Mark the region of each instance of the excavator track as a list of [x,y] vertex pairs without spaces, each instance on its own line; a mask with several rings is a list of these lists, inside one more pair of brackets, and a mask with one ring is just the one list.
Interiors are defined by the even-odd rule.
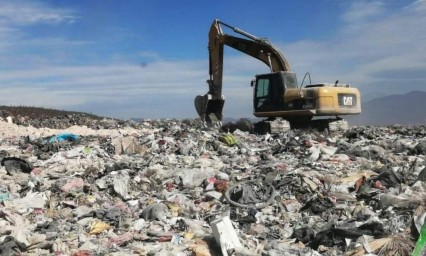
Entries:
[[292,129],[312,129],[320,131],[336,132],[337,131],[345,131],[349,129],[349,126],[347,121],[343,119],[322,119],[312,120],[304,122],[290,122],[286,120],[282,119],[278,119],[271,121],[267,120],[261,121],[255,124],[254,125],[254,132],[258,134],[264,134],[268,133],[273,134],[278,134],[286,132]]
[[328,129],[330,132],[339,131],[345,131],[349,129],[349,125],[347,121],[343,119],[339,120],[335,120],[328,123]]
[[267,134],[265,133],[276,134],[283,133],[289,131],[291,128],[290,124],[288,121],[281,119],[282,120],[277,119],[272,121],[264,120],[254,124],[254,129],[255,133],[260,134]]
[[330,132],[339,131],[344,131],[348,129],[349,127],[347,121],[339,117],[328,118],[316,119],[312,119],[312,117],[293,117],[289,119],[288,119],[291,129],[311,129],[319,131],[326,131],[326,130]]
[[320,131],[324,131],[326,130],[330,132],[340,131],[344,131],[348,130],[349,126],[347,121],[343,119],[317,119],[309,122],[310,123],[306,125],[306,127]]

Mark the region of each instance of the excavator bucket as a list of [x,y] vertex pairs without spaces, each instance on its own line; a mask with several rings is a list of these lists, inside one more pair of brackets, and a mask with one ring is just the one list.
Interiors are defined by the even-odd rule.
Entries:
[[220,126],[222,122],[223,116],[222,112],[224,104],[224,99],[212,99],[212,98],[210,94],[203,95],[205,96],[199,95],[195,97],[194,104],[197,112],[204,124],[208,126]]

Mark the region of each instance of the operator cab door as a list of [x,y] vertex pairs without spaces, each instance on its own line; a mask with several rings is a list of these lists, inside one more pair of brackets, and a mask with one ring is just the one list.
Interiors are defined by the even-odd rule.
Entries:
[[[254,112],[263,112],[280,111],[285,110],[284,97],[287,82],[292,84],[289,84],[290,88],[294,86],[292,81],[296,79],[294,73],[280,71],[280,72],[258,75],[256,77],[256,82],[254,90]],[[297,80],[296,82],[295,82],[297,87]]]

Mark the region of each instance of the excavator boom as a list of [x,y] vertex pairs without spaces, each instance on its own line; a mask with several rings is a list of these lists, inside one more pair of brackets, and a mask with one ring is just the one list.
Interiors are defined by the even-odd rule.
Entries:
[[[207,94],[203,96],[197,96],[195,100],[195,106],[198,113],[202,120],[208,124],[217,122],[221,122],[223,118],[222,111],[225,99],[222,93],[223,63],[224,49],[224,45],[231,47],[261,61],[270,67],[271,72],[282,71],[290,71],[290,65],[280,51],[270,43],[267,39],[259,38],[244,31],[215,19],[211,26],[209,33],[209,42],[208,46],[209,54],[209,80],[207,80],[209,90]],[[236,33],[245,37],[248,39],[237,37],[223,33],[221,25],[230,28]]]

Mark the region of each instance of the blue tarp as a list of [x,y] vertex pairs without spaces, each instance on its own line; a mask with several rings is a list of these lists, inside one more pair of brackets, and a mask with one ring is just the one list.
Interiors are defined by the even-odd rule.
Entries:
[[63,133],[54,136],[49,139],[49,143],[59,142],[64,141],[76,141],[79,137],[80,136],[70,133]]

